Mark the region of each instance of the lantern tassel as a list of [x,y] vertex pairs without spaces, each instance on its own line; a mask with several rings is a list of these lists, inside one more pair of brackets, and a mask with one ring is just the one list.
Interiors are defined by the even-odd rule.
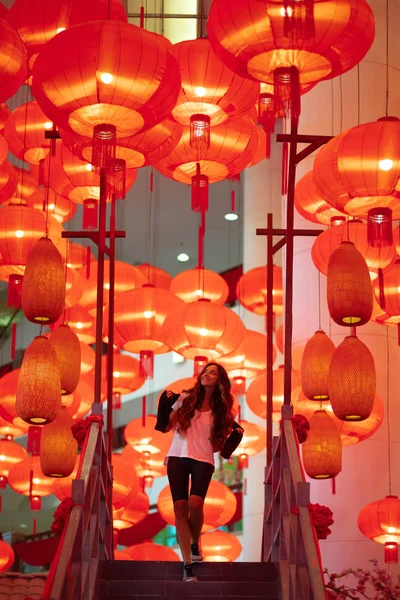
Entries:
[[116,199],[125,199],[126,191],[126,161],[123,159],[115,159],[108,173],[106,178],[107,182],[107,195],[110,197],[115,194]]
[[119,410],[122,408],[121,395],[119,392],[115,392],[113,393],[112,404],[112,409],[115,410]]
[[145,10],[143,4],[140,8],[140,28],[144,29],[145,25]]
[[336,477],[333,477],[331,481],[332,483],[332,495],[336,495]]
[[1,475],[0,478],[0,489],[6,489],[8,481],[7,477],[3,475]]
[[242,377],[238,376],[240,377],[235,377],[233,378],[232,389],[232,393],[236,395],[244,395],[246,390],[246,377]]
[[29,453],[33,456],[40,456],[40,444],[42,428],[38,426],[30,426],[28,430],[27,449],[28,453]]
[[191,207],[192,211],[197,212],[204,212],[208,211],[208,186],[209,180],[207,176],[201,174],[200,165],[201,164],[197,163],[196,168],[196,175],[192,179],[192,186],[191,184],[192,192],[191,198],[192,202]]
[[289,67],[280,67],[274,70],[274,94],[276,105],[276,114],[281,114],[284,116],[290,116],[293,121],[298,121],[300,114],[300,83],[299,72],[297,68],[293,66]]
[[241,469],[248,468],[249,465],[248,456],[246,453],[242,453],[239,457],[238,462],[238,468]]
[[392,209],[384,207],[382,208],[374,208],[368,211],[367,234],[368,244],[373,247],[380,248],[389,247],[393,245],[392,216]]
[[231,212],[234,213],[235,213],[235,190],[232,190],[231,193]]
[[98,228],[98,201],[94,199],[86,199],[83,204],[82,223],[82,228],[86,230],[94,230]]
[[87,246],[86,251],[86,279],[89,279],[90,277],[90,273],[91,255],[91,250],[90,246]]
[[270,135],[274,132],[275,126],[275,116],[276,112],[275,107],[275,103],[274,94],[264,93],[260,94],[258,102],[258,122],[263,128],[266,135],[266,158],[270,158]]
[[11,360],[15,360],[16,350],[16,340],[17,328],[17,324],[13,322],[12,326],[11,335],[11,349],[10,354]]
[[144,350],[146,351],[140,351],[139,372],[141,378],[152,379],[154,375],[154,351]]
[[301,2],[290,0],[284,0],[284,36],[287,38],[292,38],[293,40],[308,39],[315,37],[314,10],[314,0],[305,0]]
[[382,309],[385,310],[386,304],[384,290],[384,284],[383,271],[380,267],[378,270],[378,274],[379,294],[379,304]]
[[10,308],[21,309],[22,305],[22,289],[23,275],[10,274],[8,282],[7,304]]
[[147,409],[146,396],[143,396],[142,399],[142,426],[143,428],[146,427],[146,415]]
[[398,562],[398,544],[395,542],[386,542],[385,545],[385,563],[390,564],[397,564]]
[[93,166],[97,168],[111,168],[116,158],[116,126],[109,124],[99,124],[94,127],[93,138],[92,161]]

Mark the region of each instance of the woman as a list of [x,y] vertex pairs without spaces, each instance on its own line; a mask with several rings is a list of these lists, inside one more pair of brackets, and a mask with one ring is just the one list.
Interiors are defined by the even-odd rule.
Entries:
[[[214,470],[214,453],[223,451],[228,437],[232,437],[232,430],[236,428],[236,435],[244,432],[233,420],[233,397],[230,392],[231,385],[225,369],[217,363],[209,363],[200,374],[194,388],[183,392],[173,404],[166,432],[174,427],[174,436],[166,458],[167,471],[174,507],[178,544],[179,542],[184,562],[183,581],[196,581],[192,562],[203,562],[198,544],[203,524],[203,504]],[[174,394],[167,390],[166,397],[171,398]],[[189,476],[192,480],[189,494]]]

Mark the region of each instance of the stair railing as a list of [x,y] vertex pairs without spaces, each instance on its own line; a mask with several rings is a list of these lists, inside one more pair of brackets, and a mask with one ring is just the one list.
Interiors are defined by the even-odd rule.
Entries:
[[[72,498],[73,506],[64,528],[55,557],[53,559],[42,598],[49,600],[93,600],[99,597],[97,586],[100,561],[113,558],[112,503],[112,471],[108,462],[104,436],[98,422],[92,422],[82,449],[77,477],[72,483]],[[92,414],[102,414],[101,405],[93,404]]]
[[263,561],[271,561],[279,565],[281,596],[282,600],[323,600],[327,599],[318,541],[312,524],[308,507],[310,500],[310,485],[305,479],[300,458],[298,444],[291,420],[293,413],[292,406],[282,406],[281,434],[273,438],[273,454],[271,464],[266,467],[265,490],[265,506],[263,552]]

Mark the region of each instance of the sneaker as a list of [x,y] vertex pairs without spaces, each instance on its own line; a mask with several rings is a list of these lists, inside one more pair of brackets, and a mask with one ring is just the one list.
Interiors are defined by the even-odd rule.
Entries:
[[203,561],[203,556],[202,556],[200,551],[199,546],[197,543],[193,543],[192,545],[191,543],[191,560],[198,563]]
[[192,563],[188,563],[183,565],[183,581],[190,582],[196,582],[197,580]]

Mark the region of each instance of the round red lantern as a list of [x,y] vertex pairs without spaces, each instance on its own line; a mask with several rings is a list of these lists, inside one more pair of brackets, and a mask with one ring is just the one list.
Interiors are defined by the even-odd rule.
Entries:
[[124,436],[127,443],[134,450],[139,453],[147,452],[151,454],[156,454],[167,451],[171,443],[171,434],[164,434],[154,429],[156,422],[156,417],[151,415],[147,415],[143,424],[143,418],[134,419],[127,424],[124,430]]
[[344,241],[332,254],[328,263],[327,286],[327,296],[329,312],[333,320],[339,325],[351,327],[355,325],[360,326],[368,322],[371,316],[373,307],[373,293],[371,281],[367,265],[364,258],[351,242]]
[[45,215],[41,212],[31,208],[23,204],[14,204],[14,203],[0,209],[0,252],[3,265],[26,265],[28,256],[34,246],[44,234],[46,229]]
[[280,325],[276,331],[275,334],[275,342],[279,352],[283,355],[284,353],[284,334],[283,325]]
[[[226,485],[215,480],[211,479],[204,505],[204,519],[203,532],[218,528],[230,521],[236,512],[237,502],[235,495]],[[175,525],[175,518],[171,493],[168,484],[159,494],[157,501],[157,506],[161,516],[168,524]]]
[[81,419],[85,416],[91,411],[94,400],[94,385],[92,381],[88,381],[84,378],[87,377],[82,375],[76,391],[78,391],[80,395],[81,401],[79,405],[75,410],[75,412],[70,411],[74,419]]
[[266,446],[266,432],[265,428],[249,421],[241,420],[239,424],[244,430],[243,438],[238,448],[234,451],[233,455],[239,457],[239,467],[248,467],[248,458],[257,454],[264,450]]
[[375,272],[379,269],[384,269],[392,263],[396,255],[396,250],[394,246],[376,247],[371,246],[368,242],[367,229],[367,225],[357,220],[351,220],[346,223],[335,224],[331,227],[319,235],[314,241],[311,254],[314,263],[318,270],[327,276],[329,259],[334,251],[345,241],[351,242],[363,256],[367,264],[369,270]]
[[11,568],[15,560],[15,556],[14,552],[12,548],[8,543],[3,540],[0,540],[0,573],[4,572]]
[[385,545],[385,562],[390,563],[398,563],[398,545],[400,542],[400,501],[398,497],[393,495],[389,495],[382,499],[371,503],[362,508],[358,516],[358,526],[361,532],[367,537],[378,543]]
[[[141,287],[145,282],[143,275],[139,272],[137,268],[127,263],[120,261],[115,261],[115,279],[114,288],[115,296],[118,296],[124,292],[130,291]],[[90,314],[96,315],[97,293],[97,278],[98,266],[97,261],[92,261],[90,265],[90,276],[85,281],[84,291],[80,299],[79,304],[87,308]],[[104,297],[103,302],[105,306],[108,302],[109,290],[110,285],[109,278],[110,260],[104,262]],[[86,267],[79,272],[83,278],[86,276]]]
[[[13,166],[9,161],[5,161],[0,167],[0,204],[7,204],[9,200],[11,202],[13,197],[17,192],[17,174],[16,170]],[[13,201],[16,203],[16,200]]]
[[89,345],[81,341],[80,342],[80,358],[81,356],[80,364],[80,368],[82,375],[87,374],[95,368],[95,358],[96,358],[94,349]]
[[57,479],[53,479],[54,484],[52,493],[62,502],[65,498],[72,498],[72,481],[77,478],[77,476],[80,460],[80,456],[77,456],[74,468],[72,472],[69,476]]
[[373,407],[376,389],[376,374],[374,360],[368,347],[356,336],[347,336],[343,341],[333,352],[330,363],[328,379],[329,397],[334,413],[341,421],[361,421],[367,419],[370,415]]
[[62,396],[62,406],[67,408],[73,418],[79,410],[81,405],[82,400],[81,393],[80,389],[77,387],[72,394]]
[[169,390],[176,394],[177,393],[181,393],[186,390],[190,389],[194,387],[197,381],[197,377],[186,377],[188,378],[183,378],[171,383],[167,386],[166,386],[165,390]]
[[[65,270],[65,293],[66,291],[65,304],[66,308],[69,308],[73,306],[78,303],[83,293],[84,285],[84,280],[79,273],[75,270],[67,267]],[[66,316],[68,313],[66,311]]]
[[79,269],[87,265],[87,263],[91,264],[94,259],[92,252],[88,251],[87,247],[80,244],[74,243],[70,241],[68,247],[67,267],[73,269]]
[[40,107],[37,102],[33,101],[20,105],[12,111],[6,122],[4,129],[4,136],[8,143],[10,151],[18,158],[23,161],[37,165],[46,157],[49,152],[50,146],[50,140],[45,138],[45,131],[53,129],[53,123],[49,120]]
[[143,479],[146,487],[151,487],[147,484],[152,484],[154,478],[165,476],[167,473],[167,469],[164,464],[165,458],[165,449],[155,453],[151,453],[147,451],[140,452],[133,449],[130,445],[126,445],[123,449],[122,454],[129,464],[133,465],[138,476]]
[[127,505],[130,496],[134,490],[139,488],[137,475],[135,469],[119,454],[112,454],[113,478],[113,482],[112,503],[114,508],[118,509]]
[[[230,378],[236,378],[251,379],[257,376],[266,369],[266,365],[267,339],[265,335],[252,330],[246,329],[244,337],[241,343],[234,351],[218,359],[218,362],[228,371]],[[273,346],[273,363],[276,358],[276,350]]]
[[12,468],[9,473],[9,484],[13,490],[25,496],[43,497],[51,495],[53,492],[54,479],[44,475],[41,469],[39,456],[28,456]]
[[242,551],[242,544],[234,534],[218,530],[217,531],[209,532],[201,536],[200,541],[201,552],[205,562],[232,562],[238,559]]
[[235,350],[243,340],[245,333],[245,327],[239,316],[229,308],[203,300],[185,304],[183,309],[176,310],[165,319],[162,331],[163,338],[167,344],[177,352],[186,358],[193,359],[200,356],[205,357],[209,360],[214,360]]
[[[2,132],[4,128],[4,125],[11,111],[6,103],[0,103],[0,132]],[[1,16],[0,14],[0,18],[5,18]]]
[[62,395],[72,394],[78,385],[81,371],[81,346],[79,340],[76,335],[68,325],[62,324],[49,336],[49,340],[56,352],[60,374],[61,388]]
[[82,3],[77,0],[31,0],[16,0],[8,13],[7,20],[19,33],[28,50],[30,69],[32,67],[37,56],[46,43],[59,33],[76,24],[96,20],[113,20],[126,21],[126,15],[122,5],[118,0],[86,0]]
[[381,273],[381,280],[376,280],[373,285],[375,293],[375,296],[382,310],[386,314],[385,322],[390,323],[400,323],[400,260],[398,257],[394,263]]
[[307,439],[302,445],[302,455],[304,468],[308,476],[314,479],[324,479],[336,477],[340,472],[342,468],[342,443],[339,431],[334,421],[325,410],[317,410],[314,414],[310,421],[310,428]]
[[7,158],[8,152],[8,144],[7,142],[1,133],[0,134],[0,166],[4,163]]
[[148,514],[150,506],[149,498],[147,494],[139,490],[136,490],[131,493],[126,506],[122,508],[113,511],[113,528],[117,531],[128,528],[142,521]]
[[[95,317],[89,314],[88,310],[78,304],[73,306],[68,309],[66,316],[67,317],[66,321],[68,325],[76,334],[79,340],[84,344],[94,344],[96,339],[95,326]],[[59,323],[54,325],[49,327],[54,330]]]
[[61,389],[60,376],[56,352],[47,337],[39,336],[34,339],[25,352],[19,375],[16,396],[16,412],[25,422],[35,425],[41,425],[52,422],[57,416],[61,407]]
[[[253,268],[242,275],[237,284],[236,291],[237,297],[240,303],[247,309],[257,314],[265,315],[267,308],[267,268],[265,266]],[[282,271],[282,267],[273,265],[273,311],[277,317],[283,313],[283,294]]]
[[[20,419],[15,417],[11,422],[1,417],[0,418],[0,435],[5,437],[9,436],[14,437],[19,437],[28,433],[29,425]],[[1,403],[1,397],[0,400]]]
[[165,271],[148,263],[144,263],[136,267],[142,274],[145,278],[145,282],[155,287],[161,288],[166,290],[170,290],[170,286],[172,279],[171,275]]
[[11,439],[0,439],[0,483],[5,484],[7,480],[10,469],[16,464],[17,464],[27,457],[28,455],[25,448],[15,442]]
[[17,31],[11,27],[3,18],[0,18],[0,75],[1,81],[0,102],[4,102],[14,95],[25,80],[27,76],[27,54],[25,46]]
[[[317,223],[321,223],[325,225],[330,225],[333,219],[340,217],[346,217],[345,213],[332,207],[322,196],[316,185],[312,169],[297,182],[295,190],[295,206],[300,215],[312,222]],[[319,236],[316,241],[321,237]]]
[[27,202],[30,196],[39,190],[38,178],[37,174],[32,173],[32,171],[24,168],[14,167],[17,174],[17,187],[16,191],[15,196],[23,199]]
[[[131,356],[114,351],[113,356],[113,393],[117,393],[121,395],[125,395],[134,392],[143,386],[146,380],[143,376],[140,375],[140,364],[138,360]],[[107,356],[103,356],[102,361],[102,371],[103,375],[102,394],[105,398],[107,395]]]
[[78,450],[78,444],[73,435],[71,429],[73,422],[72,416],[66,407],[61,406],[60,412],[55,420],[51,423],[44,426],[41,434],[40,449],[40,462],[42,471],[44,475],[55,478],[68,477],[73,471],[76,461]]
[[329,369],[332,357],[335,350],[334,342],[321,330],[319,330],[307,341],[302,358],[301,367],[301,386],[306,397],[312,400],[323,400],[329,398],[328,384],[329,386]]
[[123,553],[124,554],[123,559],[126,560],[126,559],[136,561],[159,561],[178,562],[181,560],[179,556],[172,548],[151,542],[143,542],[143,543],[131,546],[125,549]]
[[0,413],[7,421],[11,422],[17,416],[16,405],[16,395],[20,369],[16,369],[4,375],[0,378]]
[[[32,88],[34,96],[45,111],[59,126],[68,125],[79,134],[91,136],[95,127],[101,125],[101,131],[106,131],[104,125],[113,125],[114,137],[123,138],[154,125],[168,116],[175,104],[179,92],[180,80],[179,67],[170,52],[170,43],[163,37],[149,32],[132,24],[114,21],[92,21],[69,28],[49,41],[42,50],[34,66]],[[60,84],[60,77],[65,84]]]
[[54,323],[60,318],[65,306],[65,281],[63,259],[51,239],[44,237],[39,240],[29,254],[26,265],[22,286],[22,309],[27,319],[32,322],[41,324],[46,323]]
[[25,199],[28,205],[37,210],[47,212],[55,219],[61,223],[64,223],[73,217],[76,211],[76,204],[75,204],[67,198],[57,193],[50,188],[41,188]]
[[[246,393],[246,403],[252,412],[261,418],[266,419],[266,402],[267,378],[266,373],[262,373],[249,386]],[[273,371],[273,421],[280,421],[281,417],[281,409],[284,399],[284,366],[282,365]],[[292,369],[291,378],[291,387],[292,391],[300,385],[300,372],[296,370]]]
[[224,304],[229,294],[229,289],[227,283],[218,273],[199,267],[198,268],[181,272],[172,279],[170,287],[170,291],[174,293],[186,303],[192,302],[202,298],[218,304]]

